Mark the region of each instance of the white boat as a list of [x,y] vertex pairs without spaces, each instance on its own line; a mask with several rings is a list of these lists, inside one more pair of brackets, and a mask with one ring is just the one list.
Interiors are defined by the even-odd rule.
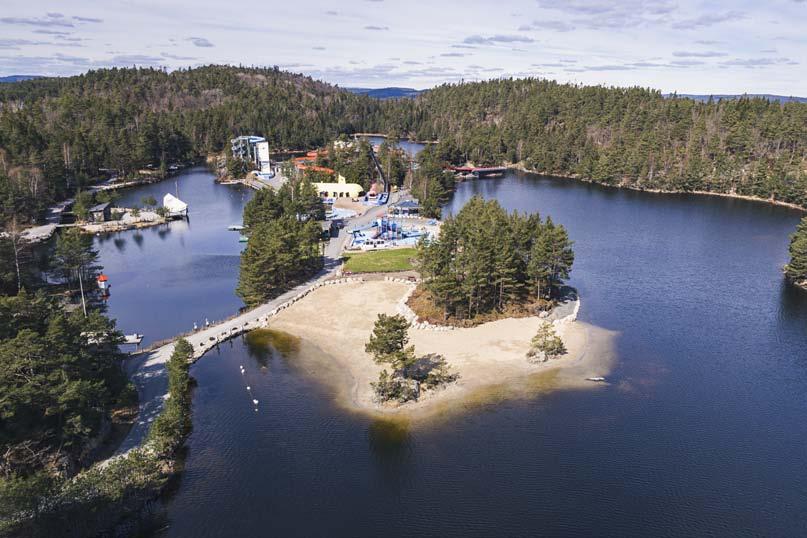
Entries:
[[588,377],[590,378],[586,378],[586,380],[594,382],[604,382],[607,380],[603,377]]
[[228,230],[233,231],[241,231],[245,229],[245,226],[241,225],[230,225],[229,227],[228,225]]
[[187,216],[188,212],[188,205],[170,193],[167,193],[163,199],[163,205],[167,211],[167,217]]

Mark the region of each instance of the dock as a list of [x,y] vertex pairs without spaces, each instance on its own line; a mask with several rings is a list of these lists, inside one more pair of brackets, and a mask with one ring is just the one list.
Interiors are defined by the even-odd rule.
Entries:
[[450,166],[445,168],[457,174],[470,174],[478,178],[489,176],[496,176],[504,174],[507,168],[502,166],[498,167],[483,167],[461,166]]
[[143,334],[133,333],[135,334],[124,335],[124,340],[123,344],[126,344],[139,346],[142,342],[144,336]]

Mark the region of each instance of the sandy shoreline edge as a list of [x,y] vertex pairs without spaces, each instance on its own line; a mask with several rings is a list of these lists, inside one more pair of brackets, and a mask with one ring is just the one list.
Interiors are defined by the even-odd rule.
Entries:
[[531,398],[542,392],[602,387],[585,378],[608,375],[615,359],[614,344],[616,333],[571,319],[556,322],[556,329],[569,351],[564,357],[542,364],[531,364],[525,357],[531,339],[542,320],[537,317],[504,319],[469,328],[440,331],[412,327],[409,342],[415,346],[418,354],[437,353],[444,355],[453,370],[461,374],[458,381],[444,388],[427,392],[417,401],[398,406],[382,405],[374,402],[370,382],[376,380],[382,367],[374,363],[364,348],[378,313],[397,314],[400,302],[411,290],[411,285],[389,281],[368,281],[321,287],[269,319],[266,328],[299,337],[299,350],[294,359],[301,370],[332,390],[338,404],[345,409],[379,418],[417,420],[444,417],[478,406],[506,399]]

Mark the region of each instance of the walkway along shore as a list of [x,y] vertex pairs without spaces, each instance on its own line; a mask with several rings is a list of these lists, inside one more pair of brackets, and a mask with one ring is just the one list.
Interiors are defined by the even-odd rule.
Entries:
[[[325,267],[317,276],[262,305],[232,318],[185,336],[194,349],[193,361],[197,360],[220,343],[254,329],[265,326],[269,319],[313,290],[324,285],[346,281],[356,281],[360,279],[333,279],[341,267],[341,254],[348,235],[347,226],[340,230],[338,237],[330,239],[325,254]],[[140,445],[146,438],[152,421],[160,414],[168,389],[168,383],[165,365],[174,350],[174,341],[152,350],[135,355],[126,360],[125,367],[127,375],[137,388],[139,400],[139,412],[137,420],[113,457],[121,455]],[[386,210],[386,206],[376,206],[366,213],[349,221],[351,226],[363,225],[378,217]]]

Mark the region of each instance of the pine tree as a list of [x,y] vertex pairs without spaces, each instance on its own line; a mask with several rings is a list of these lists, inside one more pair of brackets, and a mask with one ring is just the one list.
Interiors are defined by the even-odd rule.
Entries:
[[565,228],[553,224],[550,218],[544,225],[538,215],[522,216],[516,214],[508,215],[495,200],[487,202],[480,197],[473,197],[454,218],[450,216],[444,220],[439,239],[422,243],[419,248],[420,269],[425,281],[424,287],[430,292],[435,303],[443,308],[445,318],[471,319],[481,314],[503,309],[510,303],[519,301],[535,292],[539,296],[548,295],[569,277],[574,258],[572,249]]
[[804,284],[807,283],[807,217],[804,217],[799,223],[795,232],[791,237],[790,247],[789,245],[790,262],[786,265],[785,270],[786,275],[791,281]]
[[550,360],[566,354],[567,351],[561,338],[557,335],[552,322],[546,320],[541,323],[536,334],[531,341],[531,347],[527,354],[527,358],[537,360]]

